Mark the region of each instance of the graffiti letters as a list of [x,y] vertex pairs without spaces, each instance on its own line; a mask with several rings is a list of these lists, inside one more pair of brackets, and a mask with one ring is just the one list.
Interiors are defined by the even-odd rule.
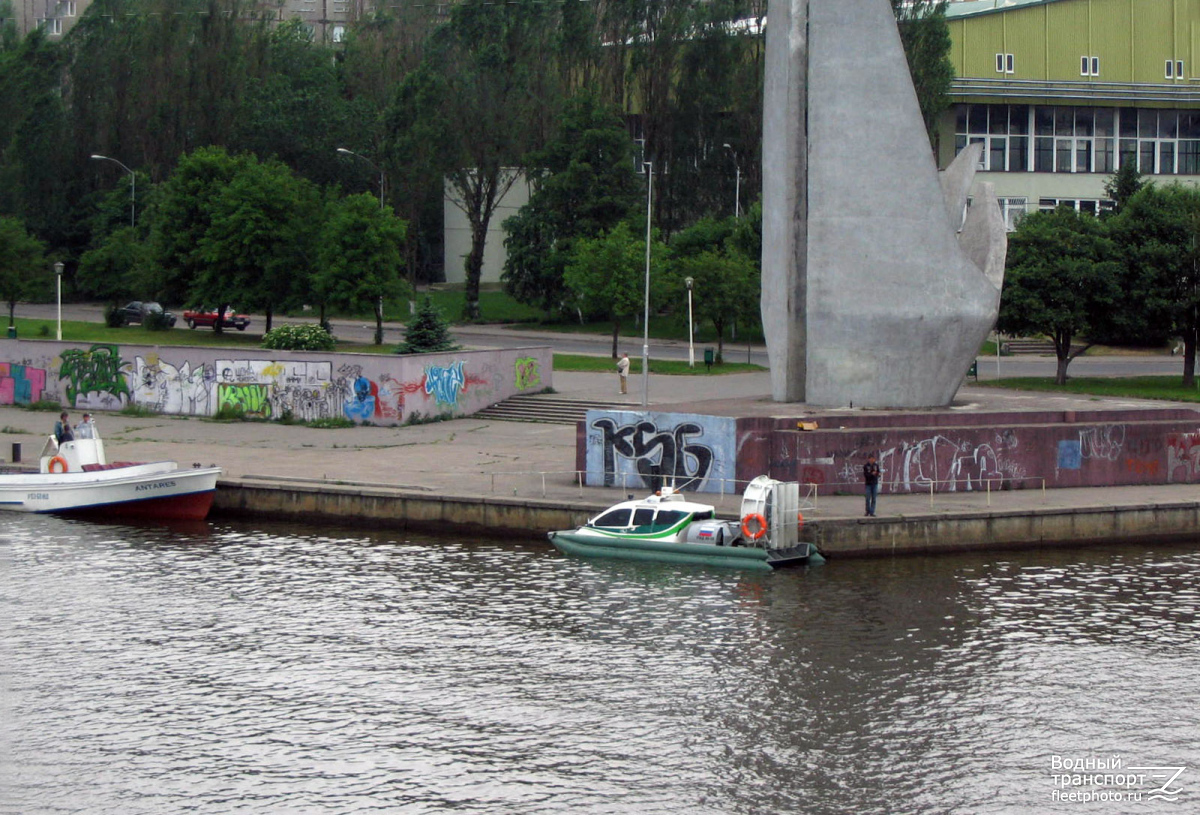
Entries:
[[464,388],[466,381],[463,370],[464,362],[459,360],[446,367],[431,366],[425,370],[425,379],[424,390],[425,394],[434,396],[437,404],[453,406],[457,405],[459,395]]
[[683,489],[696,490],[709,475],[714,461],[714,451],[707,445],[692,442],[692,437],[703,435],[703,429],[698,423],[686,422],[677,425],[671,430],[661,432],[653,422],[643,421],[619,427],[613,419],[605,418],[593,422],[592,427],[602,431],[605,486],[613,486],[616,469],[616,456],[620,455],[633,460],[644,486],[650,487],[653,476],[659,475],[668,480],[674,478],[676,484]]
[[130,393],[122,369],[123,365],[117,345],[96,344],[86,351],[75,349],[67,349],[62,352],[58,378],[68,380],[66,395],[69,403],[76,406],[79,396],[87,397],[92,394],[106,395],[118,401],[130,398]]
[[272,418],[272,406],[269,387],[261,384],[242,384],[238,383],[230,384],[223,383],[219,386],[218,395],[218,410],[225,409],[230,409],[250,417],[267,418]]
[[27,404],[39,401],[45,388],[47,376],[44,369],[18,364],[0,363],[0,405]]
[[1200,432],[1195,433],[1167,434],[1167,460],[1166,479],[1168,483],[1181,482],[1191,482],[1200,472]]
[[514,364],[514,373],[517,390],[523,390],[541,385],[539,363],[538,358],[530,357],[517,358]]

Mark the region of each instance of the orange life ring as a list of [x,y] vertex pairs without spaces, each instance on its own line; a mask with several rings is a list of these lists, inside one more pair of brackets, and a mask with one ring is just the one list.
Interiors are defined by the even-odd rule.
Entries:
[[[760,513],[749,513],[742,519],[741,530],[744,536],[753,541],[757,541],[765,535],[767,528],[767,524],[765,519]],[[756,526],[755,530],[751,530],[750,525],[753,522]]]
[[[66,472],[70,469],[67,460],[61,456],[55,456],[50,461],[48,465],[48,471],[52,473]],[[55,470],[55,464],[60,464],[62,468],[61,470]]]

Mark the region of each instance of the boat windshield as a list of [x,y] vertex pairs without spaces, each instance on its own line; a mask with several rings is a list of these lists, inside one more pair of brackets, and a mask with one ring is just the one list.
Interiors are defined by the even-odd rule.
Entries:
[[594,527],[627,527],[630,521],[631,511],[627,506],[626,508],[614,509],[607,512],[596,518],[590,525]]

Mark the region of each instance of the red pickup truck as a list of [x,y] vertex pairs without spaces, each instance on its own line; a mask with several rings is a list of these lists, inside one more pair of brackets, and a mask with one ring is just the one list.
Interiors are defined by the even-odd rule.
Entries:
[[[210,309],[201,307],[197,309],[184,311],[183,317],[188,327],[194,329],[199,326],[216,328],[218,317],[217,309]],[[244,331],[249,325],[251,321],[248,315],[235,313],[232,308],[227,308],[221,324],[223,328],[235,328],[240,331]]]

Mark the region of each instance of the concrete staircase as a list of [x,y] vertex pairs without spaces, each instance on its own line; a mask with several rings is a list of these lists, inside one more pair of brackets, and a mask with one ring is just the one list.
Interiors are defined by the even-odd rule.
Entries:
[[535,394],[533,395],[517,395],[475,413],[472,417],[503,421],[563,424],[573,424],[584,419],[587,409],[605,409],[619,407],[615,403],[561,398],[551,394]]

